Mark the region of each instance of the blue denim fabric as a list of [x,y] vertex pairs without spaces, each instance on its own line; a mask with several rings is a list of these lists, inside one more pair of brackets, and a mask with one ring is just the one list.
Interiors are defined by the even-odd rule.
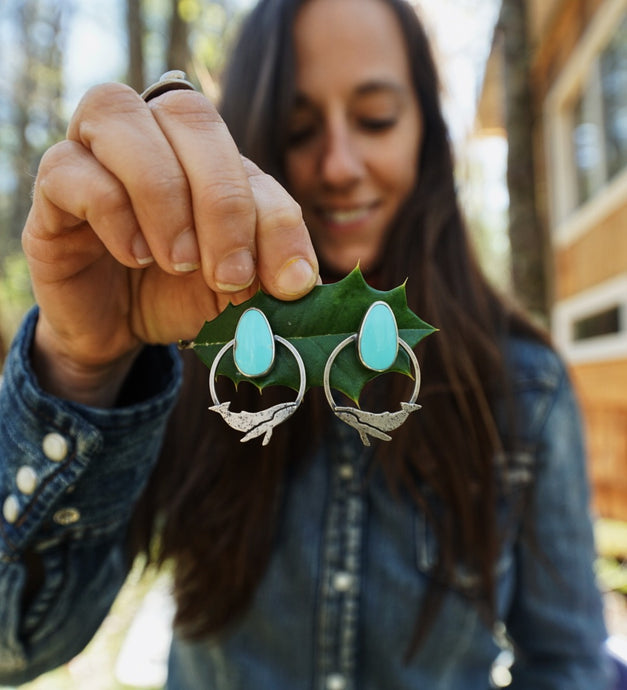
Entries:
[[[122,546],[133,505],[143,487],[160,449],[164,424],[176,398],[181,372],[177,355],[161,348],[163,388],[160,397],[126,408],[102,411],[50,398],[39,389],[29,365],[29,350],[38,311],[33,310],[28,316],[9,353],[0,390],[0,508],[5,513],[7,497],[19,507],[17,519],[11,523],[0,513],[0,684],[18,684],[70,659],[83,648],[100,625],[129,569]],[[27,611],[21,611],[21,594],[26,580],[22,557],[29,550],[43,559],[46,583]],[[66,445],[65,455],[57,453],[55,461],[46,456],[43,444],[48,434],[58,434],[56,441]],[[19,470],[26,467],[36,474],[37,484],[31,494],[19,489]]]
[[[339,423],[330,430],[314,462],[289,482],[284,516],[268,570],[244,619],[218,639],[192,643],[174,637],[169,664],[168,690],[373,690],[378,689],[487,690],[489,669],[499,650],[496,639],[505,625],[516,650],[512,687],[530,690],[604,690],[611,687],[609,665],[601,650],[605,637],[601,603],[591,567],[594,555],[580,419],[565,369],[555,353],[537,344],[513,340],[509,346],[515,393],[522,406],[515,430],[522,450],[502,460],[502,493],[497,510],[507,535],[496,567],[500,625],[490,630],[469,598],[477,577],[460,564],[427,641],[407,664],[402,661],[437,555],[437,542],[423,514],[408,502],[392,498],[381,474],[368,469],[369,453],[353,430]],[[175,354],[162,351],[163,393],[142,403],[104,413],[50,399],[38,390],[28,366],[28,349],[35,316],[31,314],[9,357],[0,398],[0,504],[11,494],[19,499],[19,518],[11,524],[0,514],[0,682],[20,683],[72,657],[87,642],[106,613],[127,571],[122,549],[128,516],[158,454],[164,421],[174,401],[180,373]],[[32,548],[43,557],[47,580],[28,611],[20,612],[20,592],[24,582],[23,553]],[[41,439],[53,429],[69,440],[68,458],[55,464],[42,453]],[[40,478],[39,488],[30,496],[22,495],[15,481],[19,467],[30,463]],[[54,518],[62,508],[78,509],[81,518],[70,525],[57,525]],[[520,538],[523,517],[533,524],[533,542]],[[534,483],[533,503],[521,500],[530,481]]]

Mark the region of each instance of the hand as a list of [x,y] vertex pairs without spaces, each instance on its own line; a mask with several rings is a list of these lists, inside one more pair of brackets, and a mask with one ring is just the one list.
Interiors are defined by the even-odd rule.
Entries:
[[110,84],[91,89],[80,103],[69,125],[67,140],[52,147],[43,157],[35,185],[33,203],[22,237],[40,313],[32,358],[41,383],[52,393],[89,404],[112,405],[123,380],[144,343],[166,343],[195,336],[205,319],[211,319],[231,301],[239,302],[251,296],[259,286],[281,300],[295,299],[307,293],[318,281],[317,260],[298,205],[279,184],[242,157],[214,106],[199,93],[191,91],[171,91],[146,103],[126,85]]

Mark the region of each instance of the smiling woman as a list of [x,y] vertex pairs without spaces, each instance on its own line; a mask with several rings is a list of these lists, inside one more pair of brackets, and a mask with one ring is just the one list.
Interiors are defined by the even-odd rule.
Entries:
[[417,166],[422,140],[422,118],[416,92],[412,89],[410,67],[403,45],[402,33],[393,13],[380,13],[376,4],[320,0],[302,7],[294,26],[296,69],[295,76],[296,92],[294,112],[288,123],[288,140],[285,169],[292,193],[299,201],[319,257],[328,269],[337,274],[347,273],[359,262],[365,273],[373,270],[382,259],[387,231],[417,179]]

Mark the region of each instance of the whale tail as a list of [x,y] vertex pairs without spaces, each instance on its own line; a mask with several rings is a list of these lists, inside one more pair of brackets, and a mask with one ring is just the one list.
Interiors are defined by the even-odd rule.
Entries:
[[264,446],[268,444],[272,436],[273,430],[273,426],[262,425],[253,429],[240,439],[240,442],[246,442],[263,434],[262,445]]

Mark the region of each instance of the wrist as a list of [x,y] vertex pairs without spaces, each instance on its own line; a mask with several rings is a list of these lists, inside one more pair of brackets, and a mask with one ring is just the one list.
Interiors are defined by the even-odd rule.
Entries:
[[139,347],[111,361],[105,362],[97,362],[81,361],[65,350],[52,338],[41,320],[36,327],[31,353],[31,362],[40,387],[46,392],[58,398],[97,408],[109,408],[114,406],[125,381],[141,348]]

